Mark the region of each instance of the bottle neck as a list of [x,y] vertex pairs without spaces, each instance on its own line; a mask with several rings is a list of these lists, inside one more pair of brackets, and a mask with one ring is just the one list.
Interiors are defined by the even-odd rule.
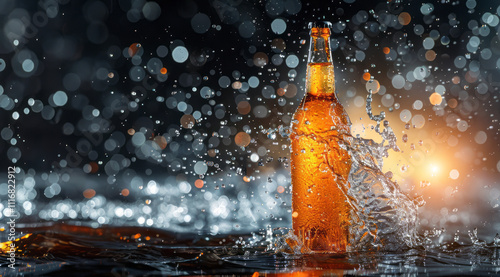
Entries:
[[308,63],[331,63],[332,61],[331,57],[330,42],[330,29],[326,28],[312,27],[310,33],[310,45],[308,59]]
[[306,84],[306,91],[309,95],[313,95],[319,97],[323,97],[336,98],[335,92],[334,71],[331,55],[330,44],[330,28],[323,28],[313,27],[311,30],[311,36],[309,53],[308,58]]

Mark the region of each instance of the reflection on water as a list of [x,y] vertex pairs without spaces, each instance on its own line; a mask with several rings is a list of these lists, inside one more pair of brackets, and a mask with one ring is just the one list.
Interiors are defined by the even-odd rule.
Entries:
[[[278,252],[270,246],[265,233],[218,236],[169,232],[159,229],[139,227],[113,227],[91,228],[82,223],[74,222],[78,225],[60,224],[41,224],[26,226],[21,230],[27,235],[17,241],[19,258],[16,271],[27,276],[45,274],[53,276],[62,276],[67,273],[73,276],[87,276],[90,268],[95,276],[158,276],[216,274],[241,274],[257,276],[306,276],[343,275],[420,274],[439,275],[445,272],[449,275],[479,275],[496,274],[500,272],[500,247],[493,243],[450,242],[438,244],[430,243],[426,246],[398,252],[355,252],[343,255],[328,254],[300,255]],[[12,271],[4,266],[9,262],[2,253],[0,272],[3,276]]]

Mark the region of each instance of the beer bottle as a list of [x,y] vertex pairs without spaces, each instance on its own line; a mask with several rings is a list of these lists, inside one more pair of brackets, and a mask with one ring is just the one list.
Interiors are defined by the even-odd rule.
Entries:
[[306,83],[306,93],[300,105],[294,114],[291,127],[291,166],[292,188],[292,219],[294,232],[307,248],[315,252],[345,252],[349,241],[348,227],[350,222],[350,207],[347,201],[348,176],[351,166],[351,160],[344,143],[345,139],[350,136],[350,121],[347,114],[337,98],[335,92],[334,69],[332,61],[330,46],[330,33],[331,23],[323,21],[309,24],[310,32],[310,46],[308,56]]

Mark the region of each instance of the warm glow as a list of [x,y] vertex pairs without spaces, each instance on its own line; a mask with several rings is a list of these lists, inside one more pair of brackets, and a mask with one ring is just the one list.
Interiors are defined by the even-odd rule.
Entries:
[[440,169],[438,165],[434,164],[430,164],[430,168],[432,176],[436,176],[439,172]]
[[454,169],[450,171],[449,176],[451,179],[455,180],[459,178],[459,174],[460,175],[458,170]]

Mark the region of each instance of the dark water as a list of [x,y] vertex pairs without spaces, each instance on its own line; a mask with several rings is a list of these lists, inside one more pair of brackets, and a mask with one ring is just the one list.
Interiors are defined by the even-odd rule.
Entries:
[[327,254],[315,255],[294,255],[275,251],[274,245],[262,234],[247,234],[216,236],[199,234],[173,233],[158,229],[138,227],[111,227],[95,228],[65,224],[38,225],[22,228],[23,236],[17,241],[16,268],[10,270],[4,248],[0,260],[0,275],[5,276],[173,276],[198,275],[307,276],[336,276],[340,275],[383,276],[415,275],[432,276],[456,276],[461,275],[488,276],[500,274],[500,247],[483,242],[469,243],[453,242],[397,252],[375,252],[351,253],[344,255]]

